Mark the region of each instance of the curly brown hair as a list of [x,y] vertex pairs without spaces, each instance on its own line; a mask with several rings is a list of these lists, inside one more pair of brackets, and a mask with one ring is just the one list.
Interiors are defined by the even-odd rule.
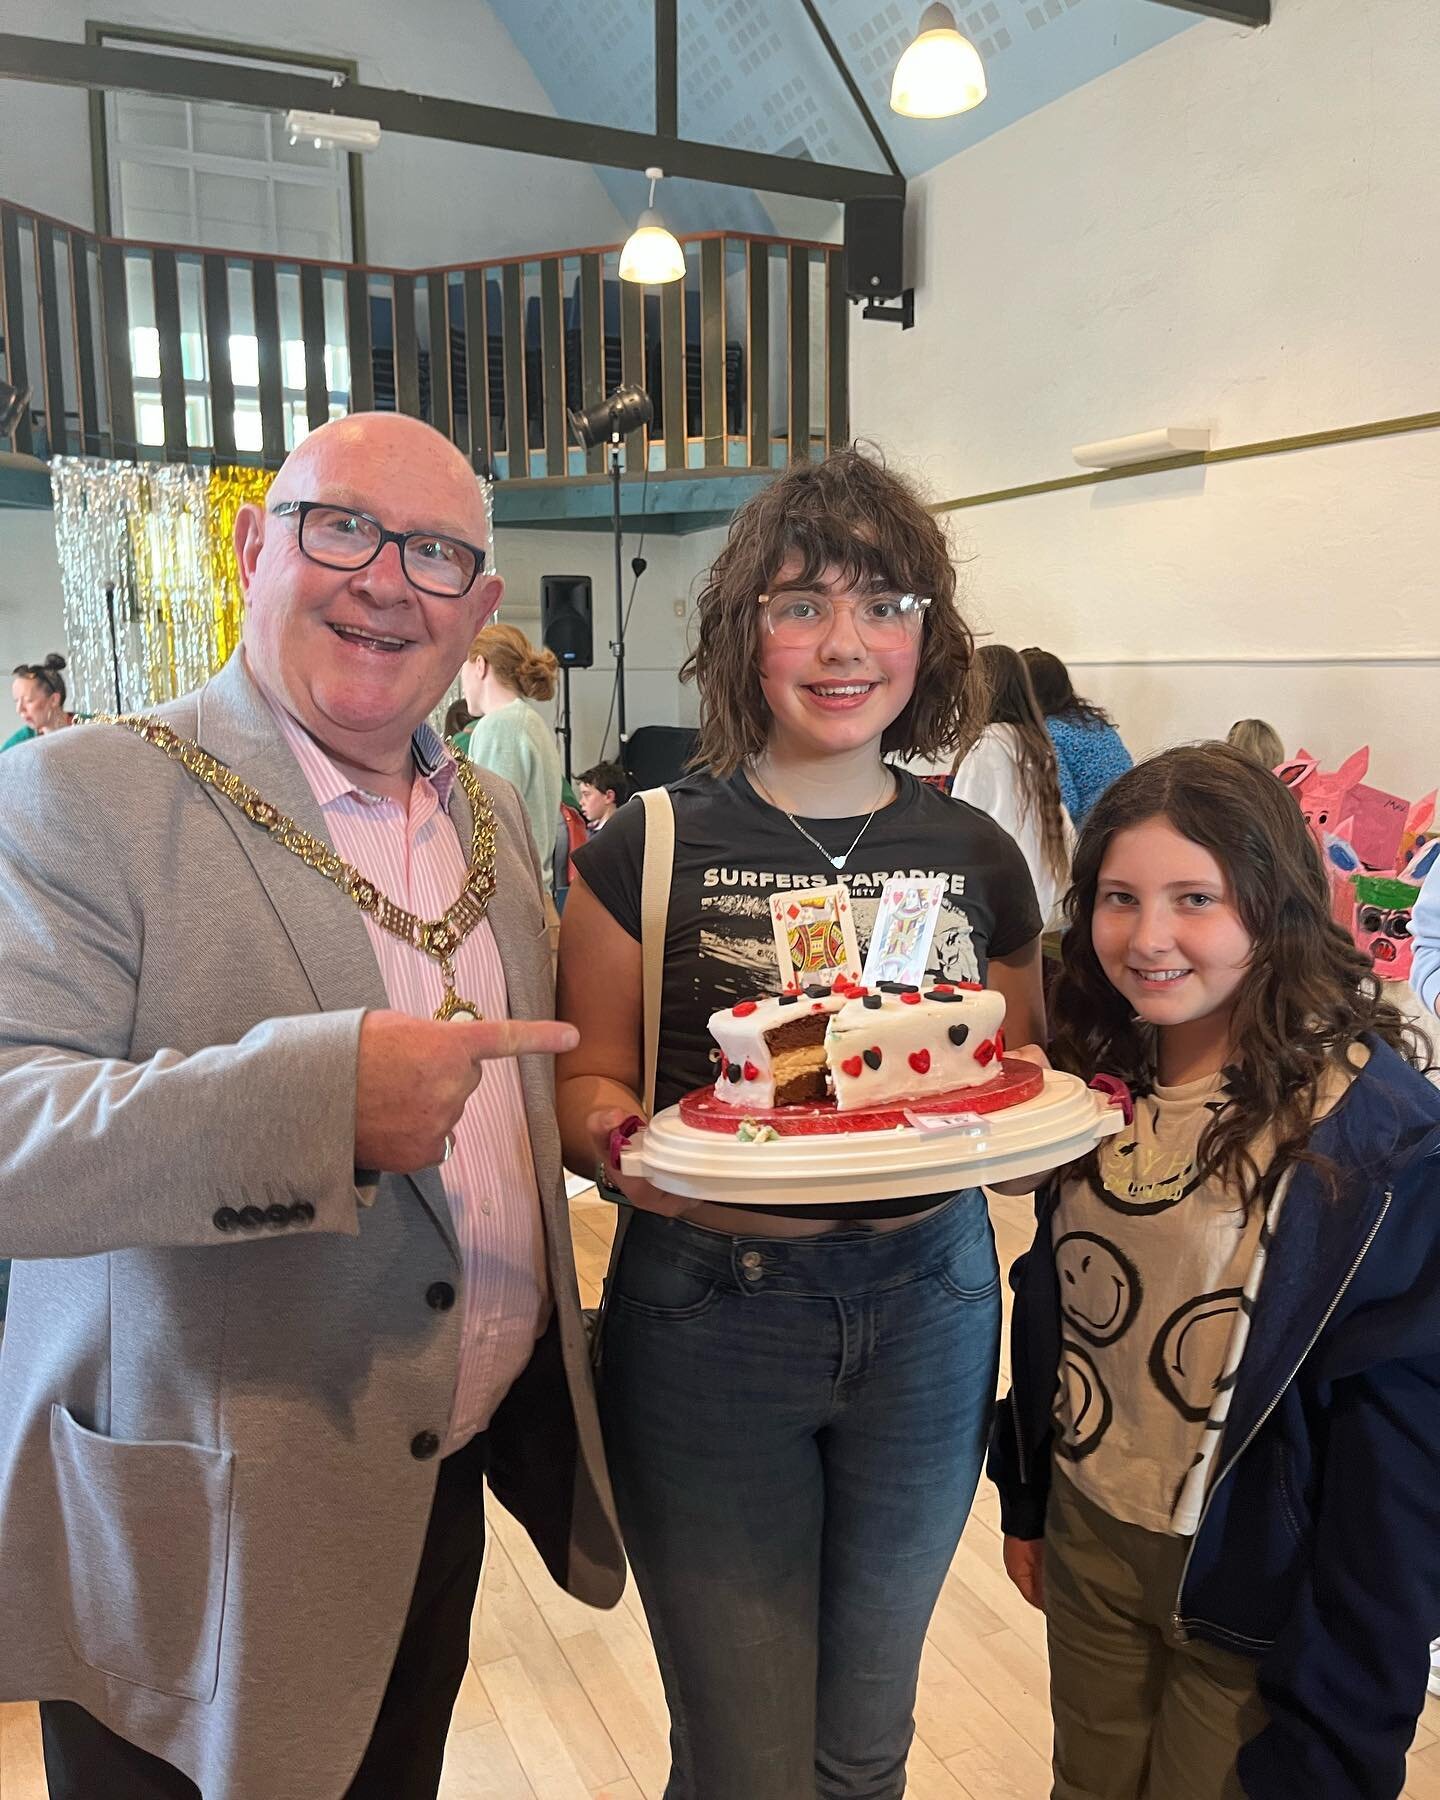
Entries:
[[[1088,815],[1075,852],[1060,973],[1051,997],[1056,1065],[1087,1079],[1100,1072],[1117,1075],[1136,1091],[1145,1092],[1156,1079],[1157,1032],[1139,1020],[1107,978],[1094,951],[1090,930],[1100,870],[1114,836],[1158,817],[1214,855],[1253,947],[1249,974],[1238,989],[1232,1022],[1235,1061],[1227,1071],[1227,1102],[1206,1128],[1198,1149],[1198,1171],[1252,1200],[1267,1197],[1286,1168],[1302,1161],[1318,1168],[1335,1191],[1339,1171],[1307,1149],[1321,1078],[1363,1034],[1372,1034],[1418,1067],[1425,1067],[1424,1039],[1384,995],[1369,960],[1334,918],[1325,867],[1295,798],[1270,772],[1234,748],[1217,743],[1173,748],[1138,765],[1111,785]],[[1263,1173],[1252,1152],[1267,1127],[1276,1149]]]
[[926,758],[942,756],[975,736],[980,697],[972,677],[974,637],[955,604],[956,577],[945,532],[910,484],[860,449],[852,446],[816,463],[797,463],[740,507],[698,599],[696,645],[680,672],[680,680],[698,683],[701,725],[693,763],[723,778],[764,749],[771,722],[758,674],[759,595],[768,591],[788,557],[800,558],[799,584],[816,584],[832,569],[848,587],[876,582],[928,597],[914,693],[882,735],[881,753]]

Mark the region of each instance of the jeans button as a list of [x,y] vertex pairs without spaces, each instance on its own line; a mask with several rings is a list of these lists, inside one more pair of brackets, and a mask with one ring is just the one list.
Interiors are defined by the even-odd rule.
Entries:
[[755,1281],[760,1280],[763,1270],[763,1258],[761,1253],[755,1250],[743,1252],[739,1260],[746,1280]]

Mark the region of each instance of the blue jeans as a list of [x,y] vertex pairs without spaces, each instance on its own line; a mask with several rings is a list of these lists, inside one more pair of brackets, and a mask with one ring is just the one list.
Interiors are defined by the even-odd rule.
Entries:
[[903,1795],[922,1642],[974,1495],[996,1383],[1000,1304],[996,1252],[983,1196],[961,1193],[938,1214],[887,1233],[852,1227],[809,1239],[734,1238],[638,1212],[624,1244],[605,1332],[600,1391],[606,1440],[625,1540],[652,1632],[670,1707],[672,1770],[664,1800],[884,1800]]

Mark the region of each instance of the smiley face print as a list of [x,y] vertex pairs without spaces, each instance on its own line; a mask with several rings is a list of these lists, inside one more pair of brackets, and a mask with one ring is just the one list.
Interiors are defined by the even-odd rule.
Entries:
[[1055,1450],[1072,1463],[1081,1461],[1100,1445],[1113,1420],[1113,1402],[1093,1359],[1083,1347],[1067,1339],[1062,1342],[1059,1372],[1060,1404],[1057,1408]]
[[1096,1347],[1113,1344],[1130,1328],[1140,1308],[1143,1290],[1138,1268],[1118,1247],[1105,1238],[1089,1232],[1069,1232],[1056,1241],[1054,1249],[1062,1315],[1068,1328]]
[[1237,1316],[1251,1307],[1241,1288],[1227,1288],[1195,1297],[1176,1309],[1159,1329],[1148,1360],[1151,1376],[1162,1395],[1186,1419],[1197,1424],[1209,1418],[1217,1393],[1233,1386],[1238,1370],[1230,1360]]

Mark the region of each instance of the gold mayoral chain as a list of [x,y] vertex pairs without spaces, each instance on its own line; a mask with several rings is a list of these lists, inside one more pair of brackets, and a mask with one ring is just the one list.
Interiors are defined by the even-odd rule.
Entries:
[[470,860],[460,895],[438,920],[425,920],[393,903],[370,879],[262,797],[259,792],[196,743],[183,738],[161,721],[141,716],[119,716],[108,721],[124,727],[155,746],[203,784],[220,793],[280,845],[340,889],[382,929],[439,963],[444,982],[443,1001],[433,1016],[438,1021],[483,1019],[480,1005],[457,994],[453,960],[458,948],[485,917],[496,887],[495,865],[496,839],[494,813],[467,758],[456,756],[457,776],[471,805],[473,822]]

